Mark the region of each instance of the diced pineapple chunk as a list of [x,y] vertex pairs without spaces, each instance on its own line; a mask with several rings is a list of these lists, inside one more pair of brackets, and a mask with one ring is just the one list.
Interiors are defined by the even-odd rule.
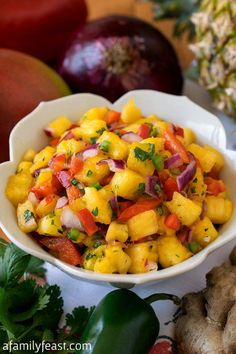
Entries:
[[106,163],[98,165],[97,163],[101,160],[106,158],[107,157],[103,154],[98,154],[98,155],[87,159],[84,162],[83,168],[78,172],[75,176],[78,180],[87,185],[91,185],[97,182],[99,182],[110,173],[109,167]]
[[204,182],[204,177],[200,168],[197,168],[196,172],[194,177],[189,185],[188,190],[188,195],[191,200],[198,202],[202,202],[205,198],[207,189],[207,185]]
[[33,149],[28,149],[24,154],[22,160],[23,161],[27,161],[32,162],[36,153]]
[[106,185],[99,190],[99,194],[101,195],[103,199],[108,200],[110,200],[113,196],[114,198],[114,194],[113,192],[110,184],[109,184],[107,185]]
[[121,245],[107,245],[105,249],[105,256],[96,260],[94,267],[94,271],[100,273],[113,273],[126,274],[131,264],[131,260],[129,256],[124,252]]
[[39,174],[37,178],[36,177],[35,187],[48,183],[49,184],[51,183],[53,175],[53,172],[50,170],[42,170]]
[[67,157],[69,157],[75,153],[79,152],[85,149],[86,145],[87,144],[83,141],[78,141],[74,139],[69,139],[67,140],[62,140],[57,146],[57,153],[60,154],[62,153],[67,155]]
[[54,211],[56,205],[59,198],[58,196],[54,194],[51,194],[41,200],[36,209],[36,214],[41,218]]
[[37,231],[38,234],[48,236],[63,236],[63,230],[60,218],[60,216],[56,215],[53,213],[52,213],[45,216],[39,220]]
[[233,204],[231,200],[222,198],[223,197],[208,196],[206,199],[206,207],[207,209],[206,214],[209,218],[214,224],[222,224],[226,222],[231,218],[233,209]]
[[225,161],[223,155],[217,150],[211,146],[207,145],[205,145],[204,148],[209,151],[215,155],[215,164],[214,166],[217,171],[219,171],[224,167]]
[[179,137],[177,138],[182,142],[185,147],[187,147],[191,144],[195,142],[196,138],[195,133],[189,128],[183,128],[184,132],[184,137],[177,136]]
[[149,271],[149,263],[156,264],[157,267],[157,264],[158,260],[157,241],[149,241],[147,242],[146,242],[134,244],[129,245],[127,249],[125,251],[129,256],[130,257],[132,262],[130,267],[128,271],[130,273],[144,273],[148,271]]
[[91,139],[95,139],[99,137],[103,132],[103,131],[107,130],[107,126],[105,121],[99,119],[89,120],[85,119],[87,120],[82,121],[81,126],[72,130],[72,131],[76,138],[81,138],[85,141],[91,142]]
[[[126,159],[129,150],[128,149],[128,144],[117,136],[117,135],[111,132],[104,131],[103,133],[97,141],[100,145],[100,149],[103,151],[107,153],[107,155],[114,159]],[[106,142],[106,146],[103,146],[104,142]]]
[[32,165],[32,162],[27,161],[24,161],[20,162],[17,168],[17,173],[23,172],[30,173],[30,169]]
[[158,137],[154,138],[148,138],[141,141],[142,145],[143,143],[146,144],[154,144],[155,146],[155,152],[158,153],[159,153],[165,150],[164,146],[165,142],[165,139],[163,138]]
[[177,192],[174,192],[173,197],[171,201],[166,203],[167,208],[171,211],[169,212],[176,214],[178,218],[181,222],[184,225],[189,226],[193,224],[198,218],[202,212],[202,208],[196,203],[189,199],[185,197],[181,194]]
[[123,107],[121,114],[121,120],[125,123],[130,123],[134,122],[138,120],[142,117],[142,113],[140,109],[137,106],[133,98]]
[[94,271],[94,266],[97,260],[100,258],[104,257],[105,253],[105,247],[106,246],[102,245],[96,248],[87,249],[83,256],[83,265],[84,269]]
[[50,135],[56,138],[60,137],[63,133],[71,127],[72,123],[68,118],[64,116],[61,116],[59,117],[50,123],[46,129]]
[[106,234],[106,240],[107,242],[111,241],[115,241],[126,242],[128,238],[128,228],[127,224],[116,222],[118,221],[113,221],[109,226],[109,227]]
[[34,207],[32,203],[28,200],[27,199],[24,203],[20,204],[18,204],[17,211],[17,215],[18,225],[20,229],[24,232],[28,233],[33,231],[36,230],[37,226],[37,224],[35,216]]
[[130,200],[135,199],[136,196],[137,198],[137,193],[139,193],[139,188],[140,184],[144,184],[145,182],[145,178],[137,173],[127,168],[123,170],[116,172],[113,177],[111,181],[111,187],[114,194]]
[[[96,120],[94,119],[104,120],[108,111],[108,108],[106,107],[95,107],[90,109],[83,115],[82,120]],[[82,122],[79,119],[78,123]]]
[[75,212],[79,212],[77,211],[81,210],[86,207],[86,204],[84,200],[82,199],[84,198],[75,198],[77,199],[73,199],[69,201],[69,207]]
[[157,215],[154,210],[150,210],[141,213],[135,216],[134,216],[128,220],[128,224],[129,236],[130,236],[132,241],[135,241],[141,238],[157,233],[158,229],[158,220]]
[[210,172],[216,162],[216,154],[208,149],[204,148],[197,144],[193,143],[188,146],[188,151],[192,153],[200,162],[202,168],[204,172]]
[[35,170],[40,169],[47,166],[48,164],[48,163],[55,153],[56,151],[53,147],[49,146],[47,146],[34,156],[33,165],[31,166],[30,171],[32,173],[34,173]]
[[144,176],[151,176],[154,172],[155,168],[152,162],[149,158],[144,160],[140,159],[140,155],[138,152],[144,151],[145,153],[149,153],[151,145],[150,144],[136,143],[132,143],[130,147],[130,152],[128,157],[127,164],[128,168],[139,173]]
[[218,237],[218,232],[215,228],[211,221],[208,217],[204,217],[204,218],[196,223],[193,228],[193,240],[197,241],[200,245],[204,247],[206,246],[213,241]]
[[6,185],[5,193],[7,197],[11,202],[14,206],[17,206],[19,202],[20,203],[24,202],[26,199],[28,195],[30,189],[33,183],[33,178],[30,173],[21,172],[8,178],[7,187]]
[[103,224],[108,224],[111,222],[112,214],[112,210],[110,205],[108,201],[102,198],[102,197],[99,192],[95,188],[91,187],[86,187],[85,190],[85,194],[82,199],[86,202],[86,206],[89,211],[93,214],[96,222],[105,223]]
[[182,244],[177,238],[176,236],[160,236],[157,241],[157,245],[158,255],[159,262],[163,268],[166,268],[180,263],[192,256],[192,253],[184,246]]

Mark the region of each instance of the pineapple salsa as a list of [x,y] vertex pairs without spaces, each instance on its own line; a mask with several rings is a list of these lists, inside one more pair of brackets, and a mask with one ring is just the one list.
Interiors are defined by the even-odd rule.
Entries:
[[58,117],[45,128],[45,132],[50,138],[48,145],[37,153],[32,150],[27,151],[19,164],[15,175],[9,177],[5,193],[17,209],[17,217],[19,228],[24,232],[29,233],[46,250],[65,262],[89,270],[101,273],[142,273],[161,268],[169,267],[182,262],[201,250],[218,237],[217,227],[230,219],[232,212],[232,202],[227,196],[226,186],[219,176],[220,172],[224,165],[224,160],[220,152],[210,146],[201,146],[196,143],[192,129],[178,127],[153,115],[145,116],[131,99],[123,108],[121,113],[104,107],[91,108],[76,124],[64,116]]

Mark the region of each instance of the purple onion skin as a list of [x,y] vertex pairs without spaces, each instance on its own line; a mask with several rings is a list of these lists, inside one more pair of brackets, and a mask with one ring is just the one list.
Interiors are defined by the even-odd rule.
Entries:
[[183,84],[183,79],[179,63],[175,52],[173,48],[166,38],[155,28],[143,21],[135,18],[124,16],[114,15],[92,21],[79,28],[72,39],[64,53],[60,62],[59,68],[59,72],[71,87],[74,92],[89,92],[101,95],[113,102],[128,91],[136,89],[149,89],[161,91],[172,94],[181,95]]

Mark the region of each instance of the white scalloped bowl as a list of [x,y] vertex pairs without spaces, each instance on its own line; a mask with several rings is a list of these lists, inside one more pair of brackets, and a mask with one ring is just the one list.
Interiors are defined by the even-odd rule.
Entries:
[[31,113],[19,122],[14,128],[10,137],[10,161],[0,164],[0,174],[1,178],[0,191],[1,206],[0,211],[0,225],[9,239],[26,252],[52,264],[74,277],[90,281],[107,282],[119,287],[131,287],[136,284],[155,282],[169,278],[194,268],[204,261],[209,253],[230,241],[236,236],[236,207],[230,221],[221,227],[219,238],[213,242],[198,254],[179,264],[166,269],[140,274],[100,274],[75,267],[63,262],[46,252],[33,240],[19,229],[16,219],[16,211],[6,197],[4,192],[8,177],[15,173],[16,168],[25,150],[31,147],[37,151],[47,145],[47,138],[42,131],[45,126],[59,115],[66,115],[75,121],[86,111],[95,106],[103,106],[112,107],[119,111],[130,98],[134,97],[137,104],[141,109],[144,115],[148,115],[154,113],[163,118],[184,127],[189,127],[194,130],[200,143],[211,144],[221,151],[225,157],[226,163],[222,176],[227,185],[229,194],[236,206],[236,153],[226,149],[226,135],[223,127],[218,118],[203,109],[184,96],[175,96],[149,90],[136,90],[126,94],[113,104],[102,97],[90,94],[78,94],[48,102],[43,102]]

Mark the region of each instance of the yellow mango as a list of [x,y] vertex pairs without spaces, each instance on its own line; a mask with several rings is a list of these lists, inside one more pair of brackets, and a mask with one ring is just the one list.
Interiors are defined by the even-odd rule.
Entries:
[[64,231],[63,230],[60,218],[60,216],[54,214],[54,213],[50,213],[52,214],[49,214],[40,219],[38,223],[37,233],[41,235],[50,236],[63,236]]
[[192,256],[192,253],[184,246],[182,244],[177,238],[176,236],[160,236],[157,241],[158,259],[159,262],[163,268],[166,268],[180,263]]
[[72,123],[68,118],[64,116],[61,116],[54,120],[47,126],[46,131],[48,130],[51,135],[56,138],[60,137],[61,135],[71,127]]
[[104,257],[105,253],[105,247],[106,246],[102,245],[96,248],[87,249],[82,258],[83,262],[83,267],[84,269],[94,271],[94,266],[98,258]]
[[173,197],[171,201],[166,203],[167,208],[171,211],[169,212],[176,214],[178,218],[181,222],[184,225],[189,226],[193,224],[198,218],[202,212],[202,208],[196,203],[189,199],[185,197],[181,194],[177,192],[174,192]]
[[105,121],[99,119],[89,120],[85,119],[87,120],[82,121],[80,127],[73,129],[72,131],[76,138],[81,138],[85,141],[91,142],[91,139],[97,139],[103,132],[103,131],[107,130],[107,126]]
[[36,153],[33,149],[28,149],[24,154],[22,158],[22,161],[27,161],[32,162]]
[[32,162],[27,161],[24,161],[20,162],[17,168],[17,173],[23,172],[30,173],[30,169],[32,165]]
[[46,146],[46,147],[36,154],[33,161],[33,165],[31,166],[30,171],[32,173],[34,173],[35,170],[43,168],[47,166],[48,164],[48,163],[55,153],[56,152],[55,148],[54,148],[50,146]]
[[202,168],[204,172],[210,172],[216,162],[216,154],[208,149],[204,148],[197,144],[193,143],[188,146],[188,151],[192,153],[200,162]]
[[145,183],[145,178],[137,173],[127,168],[123,170],[116,172],[115,173],[111,181],[111,188],[115,195],[120,196],[124,198],[132,200],[136,198],[139,192],[140,186],[140,185]]
[[52,178],[53,176],[53,172],[50,170],[42,170],[36,179],[35,184],[36,187],[40,185],[42,185],[46,183],[51,183]]
[[231,200],[216,196],[208,196],[206,199],[206,216],[208,216],[211,221],[215,224],[222,224],[226,222],[231,218],[233,210],[233,204]]
[[112,214],[112,210],[110,205],[108,201],[102,198],[102,197],[99,192],[95,188],[91,187],[86,187],[85,190],[85,194],[83,197],[83,201],[85,201],[87,209],[93,214],[96,222],[105,223],[103,224],[108,224],[111,222]]
[[224,167],[225,163],[225,161],[223,155],[217,150],[211,146],[207,145],[205,145],[204,148],[209,151],[213,154],[214,154],[215,158],[215,163],[214,168],[218,171],[219,171]]
[[125,253],[120,245],[107,245],[105,249],[105,256],[96,260],[94,267],[94,271],[100,273],[113,273],[126,274],[131,264],[131,260],[129,256]]
[[103,154],[98,154],[98,155],[87,159],[84,163],[83,167],[75,176],[78,180],[87,185],[91,185],[97,182],[99,182],[110,173],[110,169],[106,163],[99,165],[96,163],[105,158],[107,157]]
[[158,221],[158,234],[163,235],[163,234],[169,236],[174,236],[175,234],[175,230],[172,229],[166,226],[165,221],[166,216],[165,215],[161,216],[158,215],[158,214],[157,212]]
[[128,220],[127,224],[128,224],[129,235],[132,241],[135,241],[147,236],[152,235],[158,232],[158,220],[156,212],[153,210],[149,210],[134,216]]
[[209,218],[205,216],[202,220],[200,220],[194,225],[193,230],[193,240],[197,241],[203,248],[213,241],[218,237],[218,231],[217,231]]
[[151,159],[145,159],[143,162],[140,158],[140,151],[149,152],[152,145],[148,144],[138,143],[132,143],[130,147],[130,152],[128,157],[127,164],[128,168],[139,173],[140,174],[146,177],[152,175],[154,172],[155,168],[153,164]]
[[117,135],[111,132],[106,131],[105,130],[97,141],[100,145],[100,149],[113,159],[122,159],[120,160],[126,159],[129,151],[128,148],[128,144],[117,136]]
[[121,120],[125,123],[130,124],[128,123],[132,123],[138,120],[142,117],[142,113],[141,111],[136,104],[133,98],[123,107],[121,114]]
[[158,153],[162,152],[166,149],[164,147],[165,141],[165,139],[164,138],[156,137],[157,138],[152,137],[150,138],[148,138],[141,141],[142,144],[154,144],[155,146],[155,152]]
[[17,219],[19,228],[24,232],[28,233],[33,231],[36,230],[37,226],[36,218],[33,204],[28,200],[26,200],[23,204],[19,203],[17,209]]
[[197,168],[196,172],[194,177],[190,183],[188,189],[188,197],[192,200],[198,202],[202,202],[205,198],[207,189],[207,185],[204,182],[204,177],[200,168]]
[[178,139],[182,142],[185,147],[187,147],[191,144],[195,142],[196,138],[196,136],[194,132],[189,128],[183,128],[184,132],[184,137],[178,136]]
[[[82,118],[82,120],[93,120],[97,119],[100,120],[104,120],[108,112],[108,108],[106,107],[95,107],[90,109],[86,112],[85,112]],[[81,120],[79,120],[78,122],[80,125]]]
[[110,200],[113,196],[114,198],[114,194],[113,192],[110,184],[109,184],[107,185],[106,185],[99,190],[99,194],[101,195],[103,199],[108,200]]
[[41,200],[37,206],[36,210],[36,214],[41,218],[54,211],[56,205],[59,198],[60,197],[54,194],[51,194]]
[[110,224],[106,234],[106,240],[107,242],[111,241],[115,241],[126,242],[128,238],[129,234],[128,233],[128,228],[127,224],[123,223],[120,223],[116,221],[112,221]]
[[5,191],[5,193],[7,197],[15,207],[16,206],[20,203],[24,202],[27,198],[30,189],[33,183],[33,178],[30,173],[28,173],[22,172],[15,175],[9,177],[8,180]]
[[85,149],[86,145],[86,143],[85,142],[80,140],[80,141],[73,139],[70,139],[66,140],[62,140],[57,146],[56,152],[59,154],[63,153],[67,155],[67,157],[69,157],[75,153],[79,152]]
[[131,259],[131,263],[130,267],[128,271],[130,273],[136,274],[137,273],[144,273],[149,271],[150,263],[154,269],[155,265],[157,269],[158,256],[157,245],[157,241],[149,241],[147,242],[140,243],[134,244],[130,244],[125,251],[129,256]]
[[81,210],[86,207],[86,204],[84,200],[82,199],[84,198],[75,198],[77,199],[73,199],[69,201],[69,207],[75,212],[79,211],[80,210]]

